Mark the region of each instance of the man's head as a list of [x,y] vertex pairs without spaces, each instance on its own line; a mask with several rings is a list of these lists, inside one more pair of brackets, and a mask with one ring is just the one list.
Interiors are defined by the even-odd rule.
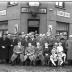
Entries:
[[56,42],[55,41],[54,46],[58,46],[58,43]]
[[30,43],[28,43],[28,46],[32,46],[32,44]]
[[65,40],[64,38],[61,38],[60,41],[61,42],[63,43]]
[[35,44],[38,46],[40,46],[40,43],[38,42]]
[[3,38],[6,38],[7,37],[5,33],[3,36]]
[[60,47],[62,44],[61,42],[58,43]]
[[56,52],[56,49],[54,47],[51,52],[53,54],[57,53]]
[[46,41],[45,46],[46,47],[48,47],[48,43]]
[[8,34],[7,37],[10,38],[11,38],[11,34]]
[[22,45],[21,44],[21,42],[18,42],[18,46]]

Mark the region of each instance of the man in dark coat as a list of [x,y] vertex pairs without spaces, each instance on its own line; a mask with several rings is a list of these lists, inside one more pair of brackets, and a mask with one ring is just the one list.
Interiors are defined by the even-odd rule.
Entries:
[[60,41],[62,44],[64,51],[64,52],[67,56],[67,52],[66,41],[64,38],[61,38]]
[[1,57],[0,58],[1,58],[3,62],[7,62],[8,58],[9,53],[8,55],[9,51],[9,49],[10,41],[7,37],[5,33],[2,38],[0,46],[1,46]]
[[17,46],[18,40],[16,37],[16,35],[13,35],[13,37],[11,37],[10,42],[9,54],[9,62],[10,60],[10,59],[13,53],[13,49],[16,44]]

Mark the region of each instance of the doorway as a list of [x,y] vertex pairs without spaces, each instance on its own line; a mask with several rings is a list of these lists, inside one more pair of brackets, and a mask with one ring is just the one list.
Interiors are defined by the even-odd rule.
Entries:
[[28,33],[31,32],[35,32],[36,31],[39,35],[39,27],[28,27]]
[[56,27],[56,33],[58,38],[60,35],[63,35],[65,39],[68,39],[69,33],[69,23],[63,22],[62,22],[57,21],[56,24],[57,22]]
[[28,19],[28,33],[31,32],[35,32],[36,31],[39,35],[39,31],[40,19]]

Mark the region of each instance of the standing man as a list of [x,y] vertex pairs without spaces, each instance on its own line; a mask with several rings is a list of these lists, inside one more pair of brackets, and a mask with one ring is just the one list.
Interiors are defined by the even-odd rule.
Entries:
[[2,38],[2,39],[1,43],[2,41],[1,46],[1,58],[3,62],[7,62],[8,60],[8,54],[9,56],[8,52],[9,54],[9,49],[10,41],[6,36],[6,34],[4,34]]

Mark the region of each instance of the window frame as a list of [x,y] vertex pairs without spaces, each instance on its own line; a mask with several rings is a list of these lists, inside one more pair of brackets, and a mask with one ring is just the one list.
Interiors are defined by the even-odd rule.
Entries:
[[[63,1],[58,1],[58,4],[56,5],[57,2],[55,2],[55,7],[61,9],[65,9],[65,2]],[[62,2],[62,6],[58,5]]]

